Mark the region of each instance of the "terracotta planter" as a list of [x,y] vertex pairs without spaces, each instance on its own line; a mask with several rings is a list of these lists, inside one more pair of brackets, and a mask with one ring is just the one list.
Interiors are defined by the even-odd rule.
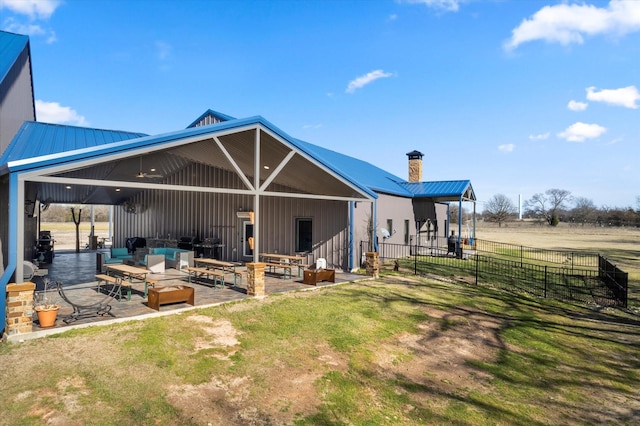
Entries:
[[36,307],[35,309],[37,313],[39,325],[42,328],[51,327],[55,325],[59,307],[51,308],[40,308]]

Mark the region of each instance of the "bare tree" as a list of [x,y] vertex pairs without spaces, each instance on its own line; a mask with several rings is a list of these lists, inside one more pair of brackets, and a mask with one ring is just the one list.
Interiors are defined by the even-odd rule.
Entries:
[[556,226],[559,222],[558,212],[565,208],[565,202],[571,201],[571,192],[566,190],[558,189],[548,189],[544,194],[538,193],[524,203],[529,213],[535,216],[544,218],[550,226]]
[[[460,210],[459,203],[455,202],[451,202],[449,206],[450,223],[455,224],[459,223],[459,214]],[[464,206],[462,209],[462,223],[464,224],[470,220],[470,214]]]
[[488,220],[494,222],[498,223],[499,227],[511,217],[517,213],[517,209],[514,203],[506,196],[502,194],[495,194],[487,203],[484,212]]
[[452,224],[456,224],[458,223],[459,211],[459,205],[456,203],[450,203],[449,208],[450,223]]
[[574,207],[571,211],[572,218],[575,222],[583,225],[588,222],[595,220],[596,214],[598,210],[593,201],[584,197],[576,197],[574,200]]

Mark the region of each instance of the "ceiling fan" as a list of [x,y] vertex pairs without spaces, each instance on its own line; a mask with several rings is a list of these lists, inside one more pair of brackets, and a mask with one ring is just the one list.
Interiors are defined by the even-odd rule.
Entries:
[[153,173],[157,170],[154,168],[150,169],[151,173],[147,173],[143,171],[142,161],[142,157],[140,157],[140,164],[139,171],[136,175],[137,178],[160,178],[164,177],[161,174]]

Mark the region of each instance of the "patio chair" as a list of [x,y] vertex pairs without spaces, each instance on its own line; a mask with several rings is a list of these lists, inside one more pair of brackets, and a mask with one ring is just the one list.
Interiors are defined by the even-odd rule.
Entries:
[[23,264],[23,279],[26,283],[26,281],[31,281],[34,276],[35,276],[37,271],[38,271],[39,267],[33,263],[29,261],[24,261]]

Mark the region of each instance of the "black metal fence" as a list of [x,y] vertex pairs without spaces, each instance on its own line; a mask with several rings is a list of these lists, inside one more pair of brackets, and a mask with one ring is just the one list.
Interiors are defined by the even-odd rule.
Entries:
[[[474,245],[466,244],[454,251],[446,247],[441,247],[380,243],[378,247],[380,261],[388,267],[398,266],[405,270],[412,270],[416,275],[464,276],[471,279],[477,284],[489,285],[510,291],[521,292],[539,297],[611,306],[627,307],[628,285],[628,275],[603,257],[596,254],[540,249],[476,240]],[[362,256],[369,248],[368,242],[364,241],[360,245]]]
[[564,267],[574,267],[598,269],[598,259],[599,255],[595,253],[582,252],[563,250],[554,250],[542,249],[506,243],[502,243],[483,240],[476,240],[474,249],[479,253],[490,253],[494,256],[498,256],[504,258],[517,260],[523,263],[539,263],[560,265]]
[[621,270],[614,264],[604,257],[599,256],[599,268],[600,278],[616,298],[620,300],[624,300],[624,307],[627,308],[628,292],[628,273]]

